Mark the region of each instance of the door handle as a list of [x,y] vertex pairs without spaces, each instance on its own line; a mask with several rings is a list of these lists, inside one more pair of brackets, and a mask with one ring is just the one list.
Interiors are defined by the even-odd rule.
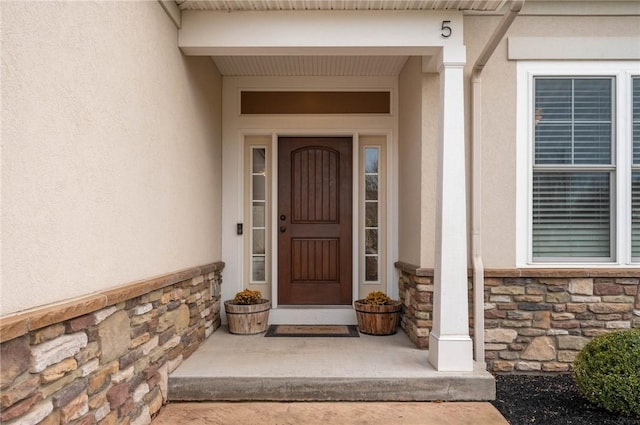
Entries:
[[286,232],[286,227],[284,226],[280,226],[279,231],[280,229],[281,234],[282,233]]

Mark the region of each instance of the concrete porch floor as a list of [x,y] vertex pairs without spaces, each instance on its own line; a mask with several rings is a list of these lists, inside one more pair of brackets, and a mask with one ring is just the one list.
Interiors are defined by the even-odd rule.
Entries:
[[428,362],[427,351],[417,349],[400,329],[396,335],[379,337],[360,334],[360,338],[292,338],[280,337],[266,338],[263,334],[243,336],[230,334],[224,326],[213,334],[169,376],[168,401],[434,401],[481,401],[495,399],[495,379],[480,364],[471,372],[436,372]]

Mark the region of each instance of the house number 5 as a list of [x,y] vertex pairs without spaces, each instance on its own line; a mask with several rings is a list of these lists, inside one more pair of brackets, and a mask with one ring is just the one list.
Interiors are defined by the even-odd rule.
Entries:
[[448,20],[444,20],[446,21],[442,21],[441,31],[442,29],[441,35],[443,38],[447,38],[451,36],[452,34],[452,29],[450,25],[452,21]]

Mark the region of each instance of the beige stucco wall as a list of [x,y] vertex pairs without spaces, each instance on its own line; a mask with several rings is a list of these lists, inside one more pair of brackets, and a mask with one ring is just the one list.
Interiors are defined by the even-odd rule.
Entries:
[[[516,61],[507,61],[507,40],[509,36],[552,37],[640,37],[640,18],[636,16],[601,16],[589,17],[567,16],[518,16],[504,39],[497,48],[484,70],[482,76],[482,116],[483,138],[482,184],[483,188],[482,205],[482,236],[483,256],[485,267],[516,267],[515,253],[516,241],[515,212],[516,172]],[[465,44],[467,48],[467,82],[476,59],[498,22],[498,17],[467,16],[464,21],[465,35]],[[468,113],[466,124],[469,130],[470,123]],[[467,105],[471,104],[468,97]]]
[[421,60],[417,56],[408,60],[399,77],[399,96],[398,172],[398,260],[419,265],[421,256],[421,246],[425,245],[420,241],[422,220],[421,213],[421,178],[422,166],[421,162],[422,152],[422,133],[421,122],[422,116],[421,93]]
[[439,75],[435,73],[422,73],[422,60],[418,57],[410,57],[399,77],[399,131],[398,154],[399,159],[398,176],[399,185],[398,194],[399,204],[398,235],[399,251],[398,260],[422,267],[433,267],[435,256],[435,238],[437,166],[439,131],[439,104],[440,100],[439,87]]
[[3,315],[220,259],[221,125],[221,78],[210,58],[185,58],[177,48],[177,29],[157,1],[138,2],[2,2],[1,20],[2,52],[1,265],[0,315]]
[[419,267],[433,268],[435,264],[437,199],[437,184],[440,131],[440,76],[436,73],[427,73],[422,75],[422,156],[421,197],[422,201],[421,210],[421,217],[422,221],[421,234],[422,246]]

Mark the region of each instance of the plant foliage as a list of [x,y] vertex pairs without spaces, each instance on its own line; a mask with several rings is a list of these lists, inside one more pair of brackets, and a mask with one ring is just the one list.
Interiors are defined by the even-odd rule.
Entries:
[[258,304],[262,302],[262,293],[258,290],[252,290],[246,289],[235,294],[234,301],[235,304],[243,305]]
[[579,389],[589,401],[611,412],[632,416],[640,417],[640,329],[634,329],[603,334],[594,338],[579,352],[574,365],[574,379]]
[[389,305],[393,303],[392,299],[383,292],[379,291],[375,291],[370,293],[361,301],[365,304],[372,305]]

